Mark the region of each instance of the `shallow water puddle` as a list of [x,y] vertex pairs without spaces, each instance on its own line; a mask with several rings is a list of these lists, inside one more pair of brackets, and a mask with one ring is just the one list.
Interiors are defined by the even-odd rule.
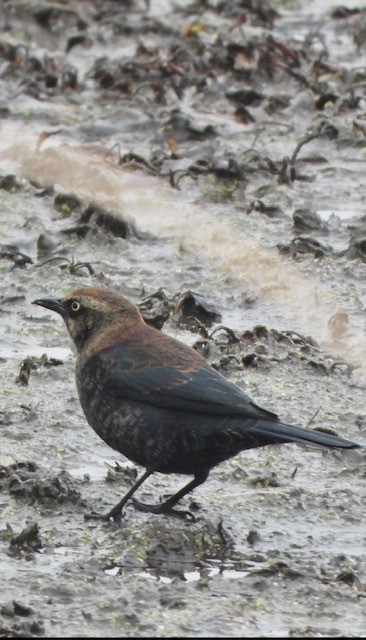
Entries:
[[[202,579],[212,578],[216,576],[220,576],[224,579],[229,580],[241,578],[247,576],[252,570],[233,569],[229,569],[214,567],[210,568],[206,567],[191,571],[182,571],[179,578],[187,582],[196,582]],[[155,580],[167,584],[173,583],[177,576],[171,577],[158,572],[155,568],[154,570],[141,571],[137,571],[135,575],[151,580]],[[104,570],[104,574],[112,576],[117,576],[124,575],[125,571],[121,566],[117,565]]]

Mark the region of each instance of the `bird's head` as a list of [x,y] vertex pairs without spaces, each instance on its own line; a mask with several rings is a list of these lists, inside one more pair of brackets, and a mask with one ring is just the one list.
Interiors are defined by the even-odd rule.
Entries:
[[99,287],[88,287],[75,290],[62,299],[54,298],[35,299],[33,303],[59,313],[65,322],[71,337],[76,346],[78,352],[99,350],[108,346],[117,340],[121,340],[133,334],[137,327],[144,322],[141,315],[136,306],[120,294]]

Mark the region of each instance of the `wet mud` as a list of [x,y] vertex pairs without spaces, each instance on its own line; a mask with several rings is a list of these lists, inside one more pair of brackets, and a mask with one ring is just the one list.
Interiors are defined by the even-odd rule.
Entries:
[[[0,10],[0,377],[0,555],[1,561],[0,636],[10,637],[366,637],[365,443],[366,357],[365,320],[366,286],[366,234],[365,9],[360,4],[239,2],[94,2],[4,2]],[[244,388],[261,405],[278,413],[283,421],[331,431],[364,445],[360,450],[330,451],[291,445],[244,452],[213,470],[208,480],[181,504],[195,514],[195,522],[143,513],[128,504],[121,524],[84,520],[85,513],[111,509],[142,471],[102,443],[88,426],[80,408],[74,380],[74,359],[62,320],[30,304],[36,297],[61,296],[81,285],[106,285],[134,300],[148,323],[194,346],[220,372]],[[151,503],[177,490],[187,479],[156,474],[138,491],[141,499]]]

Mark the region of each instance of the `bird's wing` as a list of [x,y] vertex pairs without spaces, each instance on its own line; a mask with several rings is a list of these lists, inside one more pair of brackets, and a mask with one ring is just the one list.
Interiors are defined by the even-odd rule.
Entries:
[[[120,397],[147,403],[166,408],[206,414],[239,415],[270,420],[278,420],[276,415],[259,407],[238,387],[226,379],[214,369],[206,365],[198,366],[196,362],[191,368],[166,365],[143,366],[139,368],[126,366],[127,362],[119,357],[116,363],[114,359],[114,366],[110,368],[110,359],[105,362],[103,368],[106,377],[105,382],[108,389]],[[99,353],[97,357],[103,359],[103,354]]]

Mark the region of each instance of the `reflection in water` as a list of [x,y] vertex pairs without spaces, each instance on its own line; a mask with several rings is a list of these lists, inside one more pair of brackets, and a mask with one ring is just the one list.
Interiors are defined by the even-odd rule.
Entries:
[[[199,570],[182,572],[182,578],[187,582],[196,582],[203,578],[205,579],[220,575],[224,579],[238,579],[247,576],[250,572],[249,570],[243,571],[244,570],[227,569],[221,570],[217,568],[212,568],[210,569],[205,569],[204,574]],[[166,584],[172,583],[175,578],[162,575],[146,571],[139,571],[134,574],[145,578],[159,581]],[[104,573],[112,576],[123,575],[123,571],[120,566],[117,565],[106,569],[105,568]]]

